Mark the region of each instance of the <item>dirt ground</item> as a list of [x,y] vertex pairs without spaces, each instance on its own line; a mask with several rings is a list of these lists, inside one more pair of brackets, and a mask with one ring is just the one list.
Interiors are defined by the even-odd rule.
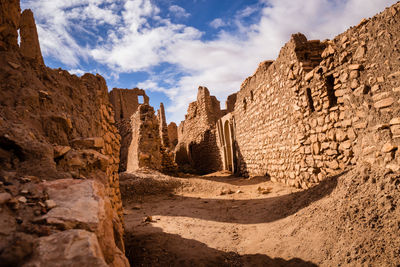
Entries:
[[[152,172],[121,175],[121,187],[125,205],[126,243],[127,254],[132,266],[317,266],[360,266],[397,266],[400,262],[400,215],[398,205],[400,179],[393,174],[381,179],[384,183],[379,183],[368,169],[361,172],[343,173],[337,176],[328,178],[316,187],[306,190],[299,190],[269,181],[264,177],[260,177],[248,179],[235,177],[222,173],[199,177],[175,178]],[[382,193],[384,200],[380,203]]]

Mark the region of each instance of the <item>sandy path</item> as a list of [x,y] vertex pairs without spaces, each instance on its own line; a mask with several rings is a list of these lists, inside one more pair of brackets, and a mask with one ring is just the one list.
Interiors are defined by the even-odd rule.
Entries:
[[[185,186],[163,195],[144,195],[138,200],[126,204],[126,224],[128,253],[134,266],[310,266],[321,263],[328,255],[324,251],[328,246],[324,241],[323,229],[319,229],[306,221],[310,215],[310,208],[307,214],[301,215],[302,209],[319,200],[332,190],[332,185],[322,184],[320,189],[306,194],[302,191],[268,181],[264,178],[247,179],[230,177],[197,177],[184,179]],[[143,222],[147,216],[151,216],[152,222]],[[324,185],[326,193],[319,193]],[[229,193],[221,196],[221,192]]]

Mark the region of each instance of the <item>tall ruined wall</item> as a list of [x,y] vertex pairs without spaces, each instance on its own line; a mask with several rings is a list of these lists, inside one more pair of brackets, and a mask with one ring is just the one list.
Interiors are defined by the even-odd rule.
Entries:
[[157,113],[158,123],[159,121],[159,134],[161,139],[161,143],[164,147],[168,148],[170,144],[168,133],[168,128],[166,120],[165,111],[163,103],[160,103],[160,108]]
[[[1,1],[0,6],[0,99],[0,182],[0,262],[12,266],[18,266],[28,261],[37,266],[59,262],[70,265],[73,257],[81,257],[83,265],[92,265],[95,261],[98,266],[129,266],[124,254],[123,235],[123,216],[118,177],[119,149],[119,137],[115,124],[113,110],[108,99],[106,81],[100,76],[86,74],[80,78],[60,69],[54,70],[43,66],[33,15],[30,11],[24,11],[21,20],[19,1]],[[17,45],[18,27],[21,21],[21,48]],[[72,254],[66,255],[65,244],[69,244]],[[51,255],[45,253],[50,247],[58,252]],[[89,246],[81,249],[78,239]]]
[[168,137],[170,141],[170,145],[172,149],[174,149],[178,142],[178,129],[177,125],[173,122],[171,122],[168,126]]
[[128,149],[127,166],[127,171],[134,171],[139,169],[145,167],[157,170],[160,170],[161,166],[161,139],[159,133],[159,123],[153,108],[148,105],[144,104],[139,106],[137,112],[133,114],[131,118],[132,140]]
[[[294,85],[288,78],[290,68],[299,61],[298,54],[303,55],[305,50],[314,55],[322,52],[324,45],[313,41],[309,42],[301,33],[292,36],[290,42],[283,47],[276,62],[266,61],[260,64],[254,75],[245,80],[237,96],[234,113],[236,130],[236,141],[235,145],[237,156],[239,172],[244,175],[259,176],[268,175],[281,178],[288,175],[294,178],[295,174],[292,170],[300,159],[292,150],[295,145],[295,141],[298,131],[296,116],[297,111],[295,106],[297,95],[291,90],[287,89]],[[307,56],[301,64],[309,65],[311,56]]]
[[[140,104],[149,104],[149,98],[143,89],[133,88],[135,89],[124,89],[114,88],[109,94],[111,104],[113,105],[115,113],[115,120],[118,122],[122,120],[129,120],[132,115],[136,112]],[[139,97],[143,98],[140,101]]]
[[208,89],[204,87],[199,87],[197,97],[197,101],[190,103],[187,114],[184,121],[179,125],[178,132],[178,143],[176,147],[176,163],[181,166],[189,165],[199,173],[207,173],[220,170],[222,165],[220,154],[217,144],[215,123],[221,116],[220,103],[214,96],[210,96]]
[[398,150],[399,142],[399,119],[400,108],[399,104],[400,68],[400,40],[400,3],[371,19],[362,21],[359,25],[336,37],[322,55],[324,59],[319,66],[307,74],[302,76],[296,88],[302,100],[309,99],[308,104],[303,101],[301,108],[304,127],[298,142],[298,149],[303,159],[300,166],[303,174],[302,180],[307,183],[316,182],[320,178],[344,169],[349,165],[368,163],[381,166],[393,171],[398,171],[400,162]]
[[238,95],[233,114],[235,121],[237,163],[240,173],[251,175],[270,175],[271,179],[280,181],[289,185],[306,188],[328,176],[344,170],[346,166],[362,162],[384,165],[393,171],[398,170],[398,123],[399,108],[398,104],[399,78],[399,3],[370,20],[366,20],[329,42],[309,41],[301,34],[293,35],[289,43],[285,45],[276,61],[261,64],[255,74],[244,82]]

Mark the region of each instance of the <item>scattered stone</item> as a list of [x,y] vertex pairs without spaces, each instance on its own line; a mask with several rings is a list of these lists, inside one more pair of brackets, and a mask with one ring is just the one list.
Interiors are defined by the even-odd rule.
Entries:
[[394,99],[391,97],[384,99],[376,102],[374,105],[375,108],[378,109],[384,108],[390,106],[394,103]]
[[6,203],[10,200],[11,200],[12,197],[11,194],[7,193],[0,193],[0,205],[2,205]]
[[396,149],[397,149],[397,147],[393,145],[393,144],[389,142],[390,143],[385,143],[383,146],[381,151],[385,153],[388,153]]
[[53,200],[47,200],[46,199],[45,204],[48,209],[51,209],[57,206],[56,202]]
[[27,203],[27,199],[23,196],[19,197],[18,200],[19,202],[24,204]]

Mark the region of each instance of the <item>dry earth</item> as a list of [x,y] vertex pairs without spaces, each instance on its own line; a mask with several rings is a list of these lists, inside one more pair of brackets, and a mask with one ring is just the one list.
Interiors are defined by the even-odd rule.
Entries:
[[121,187],[125,205],[126,240],[127,254],[132,266],[328,266],[353,265],[394,266],[400,264],[399,255],[400,242],[399,231],[400,224],[399,201],[399,177],[393,174],[383,174],[365,167],[360,171],[350,171],[327,179],[319,185],[308,190],[298,190],[268,181],[264,176],[250,179],[234,177],[221,173],[208,176],[181,178],[174,178],[149,171],[121,175]]

